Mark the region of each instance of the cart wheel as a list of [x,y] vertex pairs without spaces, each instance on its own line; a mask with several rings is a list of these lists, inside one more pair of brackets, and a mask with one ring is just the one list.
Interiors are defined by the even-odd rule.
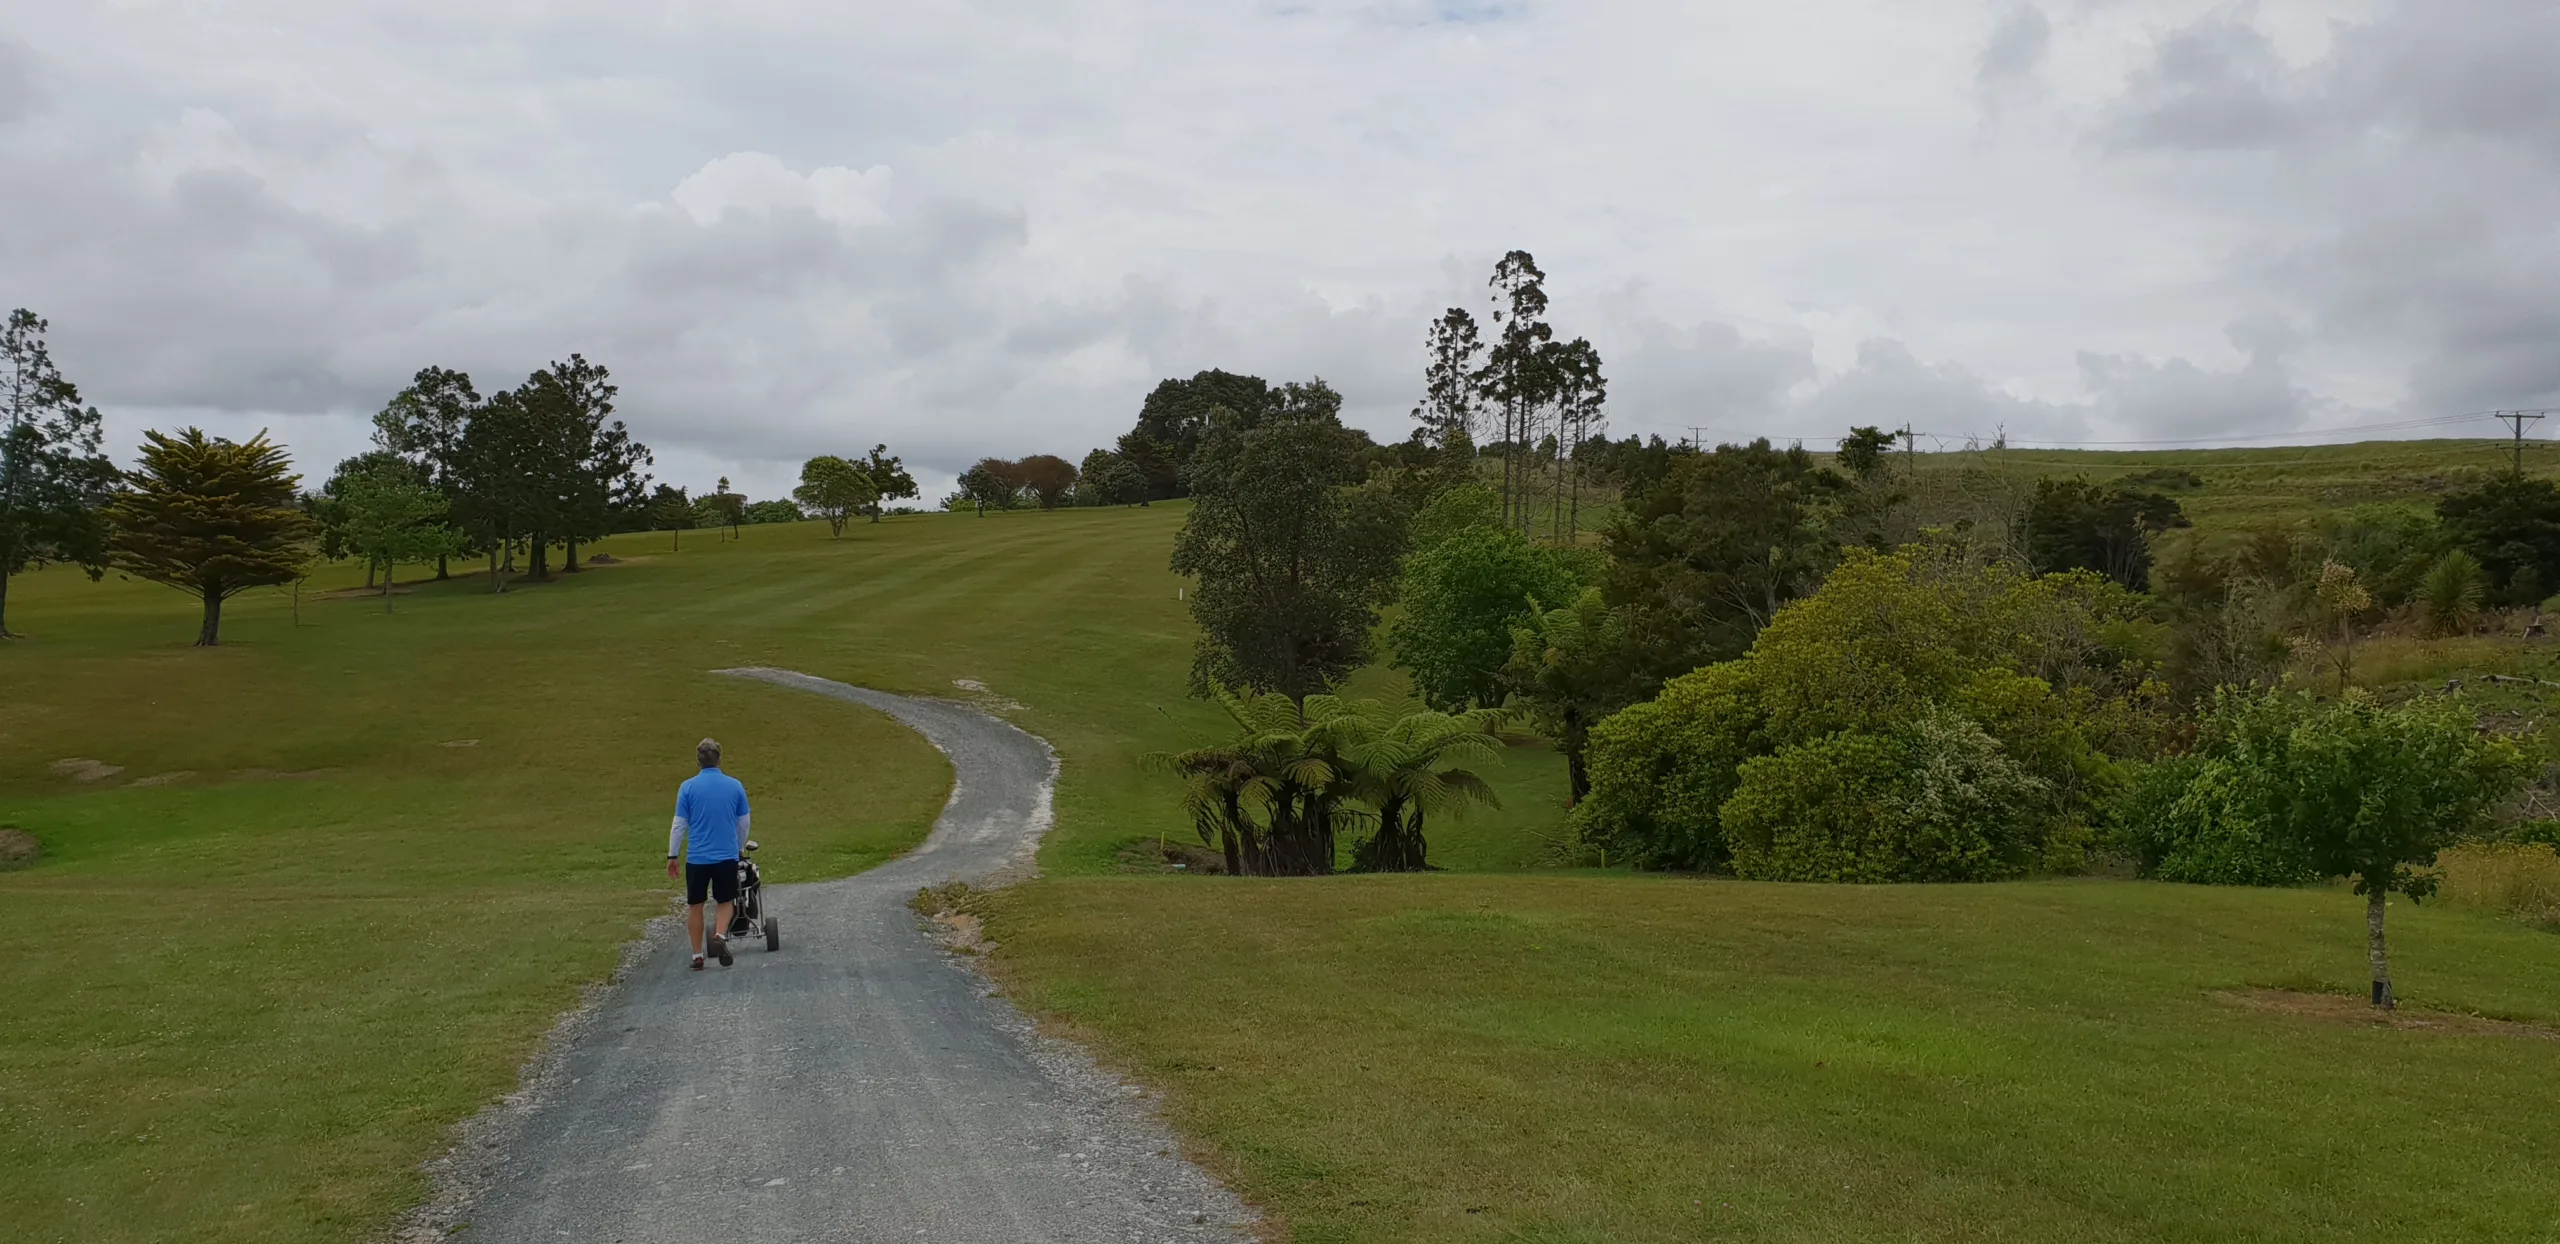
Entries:
[[766,948],[769,952],[779,951],[780,942],[778,918],[766,917],[763,921],[763,925]]

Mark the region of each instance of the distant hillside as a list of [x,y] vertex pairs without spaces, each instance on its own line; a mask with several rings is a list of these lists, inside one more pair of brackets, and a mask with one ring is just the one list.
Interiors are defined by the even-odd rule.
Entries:
[[[2209,534],[2304,523],[2325,511],[2371,502],[2402,502],[2426,507],[2437,494],[2508,467],[2513,459],[2510,441],[2482,439],[2440,439],[2265,448],[2122,451],[2015,449],[1914,454],[1913,466],[1923,474],[1986,473],[2023,482],[2039,477],[2084,475],[2096,481],[2156,473],[2147,484],[2178,499],[2190,517]],[[2526,441],[2523,454],[2524,470],[2536,476],[2560,476],[2560,443]],[[2196,478],[2192,485],[2177,477],[2182,471]]]

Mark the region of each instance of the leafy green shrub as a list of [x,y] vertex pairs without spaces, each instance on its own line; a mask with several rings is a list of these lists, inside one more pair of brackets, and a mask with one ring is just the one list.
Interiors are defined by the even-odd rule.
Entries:
[[2159,689],[2121,640],[2140,603],[2090,572],[2034,578],[1950,546],[1915,546],[1887,556],[1854,549],[1816,593],[1782,610],[1745,657],[1671,680],[1658,698],[1606,718],[1590,736],[1590,795],[1574,813],[1578,834],[1629,862],[1658,867],[1713,867],[1727,861],[1740,876],[1810,880],[1983,880],[2078,864],[2091,805],[2115,780],[2110,751],[2140,750],[2157,732]]
[[1938,713],[1895,735],[1841,733],[1744,762],[1733,794],[1720,809],[1735,874],[1744,878],[1845,882],[1980,881],[2020,876],[2045,864],[2044,832],[2051,785],[2016,762],[1979,726],[1954,713]]
[[2151,765],[2130,783],[2120,804],[2115,838],[2145,875],[2164,880],[2203,884],[2271,886],[2295,884],[2311,879],[2310,861],[2300,848],[2283,840],[2270,818],[2266,802],[2265,775],[2282,766],[2282,754],[2308,709],[2303,699],[2292,693],[2223,689],[2201,717],[2195,752]]
[[1752,667],[1745,661],[1711,666],[1668,684],[1658,699],[1638,704],[1603,719],[1592,731],[1588,746],[1591,789],[1573,815],[1582,839],[1620,860],[1663,868],[1704,869],[1724,866],[1729,856],[1719,810],[1734,793],[1740,764],[1767,749],[1761,738],[1765,723]]

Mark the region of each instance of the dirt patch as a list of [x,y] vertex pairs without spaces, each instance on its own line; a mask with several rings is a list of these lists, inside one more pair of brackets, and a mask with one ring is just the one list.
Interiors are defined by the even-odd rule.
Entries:
[[1196,844],[1168,841],[1161,843],[1144,843],[1125,848],[1118,857],[1120,871],[1155,874],[1161,873],[1217,875],[1225,872],[1225,862],[1222,854]]
[[955,953],[977,956],[992,952],[998,946],[984,937],[982,919],[975,909],[985,897],[984,892],[975,890],[966,882],[953,882],[938,886],[920,888],[909,901],[909,906],[925,919],[927,932],[939,945]]
[[51,763],[49,770],[53,775],[85,783],[98,782],[115,776],[124,772],[124,768],[92,759],[74,757],[57,760]]
[[2344,995],[2269,988],[2223,990],[2212,996],[2225,1003],[2249,1009],[2330,1022],[2465,1035],[2489,1035],[2560,1041],[2560,1029],[2524,1022],[2455,1012],[2418,1009],[2404,1004],[2394,1011],[2377,1011],[2365,999]]
[[19,870],[33,866],[41,856],[41,844],[34,835],[13,827],[0,827],[0,872]]
[[338,771],[330,767],[303,771],[281,771],[269,769],[251,769],[236,771],[231,775],[233,780],[242,781],[302,781],[319,779],[333,774]]
[[127,784],[128,788],[152,788],[174,784],[197,776],[194,771],[173,771],[155,774],[135,780]]
[[479,746],[481,740],[475,739],[458,739],[441,742],[439,746],[445,748],[473,748]]
[[962,678],[952,680],[954,686],[969,694],[970,701],[976,706],[994,712],[1011,712],[1024,710],[1025,705],[994,693],[986,684],[978,680]]

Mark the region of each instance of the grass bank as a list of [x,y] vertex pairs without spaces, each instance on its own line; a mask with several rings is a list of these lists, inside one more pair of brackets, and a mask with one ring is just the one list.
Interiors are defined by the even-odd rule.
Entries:
[[[1097,879],[1048,883],[991,900],[997,964],[1019,997],[1167,1093],[1170,1116],[1244,1192],[1279,1214],[1298,1241],[2371,1240],[2548,1240],[2560,1226],[2560,1195],[2540,1157],[2560,1145],[2547,1087],[2560,1072],[2560,1039],[2376,1028],[2238,1006],[2216,995],[2263,985],[2353,992],[2362,974],[2361,906],[2332,891],[2251,891],[2094,881],[1955,887],[1830,888],[1584,875],[1525,878]],[[2395,961],[2413,1004],[2560,1022],[2560,941],[2495,915],[2393,906]]]

